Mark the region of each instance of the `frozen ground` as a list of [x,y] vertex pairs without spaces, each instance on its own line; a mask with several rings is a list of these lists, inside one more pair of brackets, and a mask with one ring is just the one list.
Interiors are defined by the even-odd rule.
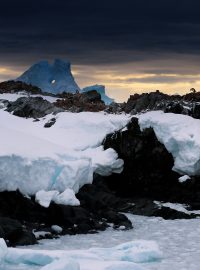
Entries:
[[[157,242],[163,254],[163,259],[160,261],[149,263],[142,263],[143,269],[152,270],[200,270],[200,223],[199,219],[187,220],[163,220],[162,218],[146,217],[129,215],[129,218],[133,221],[134,229],[129,231],[114,231],[112,228],[98,234],[87,235],[65,236],[56,240],[42,240],[39,245],[31,246],[25,248],[40,250],[46,249],[51,250],[59,250],[86,249],[96,247],[111,247],[126,242],[143,239],[144,240],[152,240]],[[21,270],[25,269],[28,270],[37,270],[41,267],[20,265],[16,266],[4,265],[4,268],[0,268],[0,270],[14,270],[12,269]]]

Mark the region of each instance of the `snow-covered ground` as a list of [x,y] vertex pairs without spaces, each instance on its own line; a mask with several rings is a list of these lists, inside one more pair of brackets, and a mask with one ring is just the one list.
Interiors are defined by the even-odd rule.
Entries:
[[[80,254],[84,250],[88,251],[88,248],[109,248],[126,242],[142,240],[152,241],[156,241],[162,253],[162,259],[149,262],[144,262],[139,264],[143,269],[150,270],[199,270],[200,264],[199,257],[200,259],[200,224],[199,219],[187,220],[164,220],[161,218],[136,216],[132,215],[128,215],[131,220],[133,221],[134,229],[127,231],[117,231],[110,228],[103,232],[97,234],[85,235],[66,236],[53,240],[42,240],[39,245],[36,245],[23,248],[25,254],[27,250],[50,250],[55,253],[59,250],[65,250],[69,251],[74,250],[76,254]],[[41,266],[31,265],[12,265],[5,263],[0,270],[14,270],[12,269],[21,270],[37,270],[41,269]],[[119,270],[129,270],[126,265]],[[93,265],[94,269],[99,269],[98,265]],[[119,268],[111,268],[115,270]],[[131,270],[136,269],[132,267]],[[85,268],[80,268],[86,270]]]
[[[8,93],[6,93],[0,94],[0,101],[1,99],[3,100],[7,100],[12,102],[17,100],[18,98],[23,97],[28,97],[28,94],[24,92],[19,92],[17,93],[12,93],[14,94]],[[55,102],[56,102],[57,99],[60,99],[55,97],[50,96],[46,96],[37,94],[38,95],[31,95],[31,97],[41,97],[46,100],[52,103]]]

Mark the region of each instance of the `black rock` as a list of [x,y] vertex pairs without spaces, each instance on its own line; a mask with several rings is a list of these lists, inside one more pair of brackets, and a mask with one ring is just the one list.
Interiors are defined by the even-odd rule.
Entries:
[[7,107],[7,111],[12,113],[17,116],[21,117],[30,118],[34,118],[36,119],[52,113],[55,114],[63,111],[63,109],[57,107],[53,104],[49,102],[41,97],[21,97],[16,100],[17,101],[12,102],[11,101]]

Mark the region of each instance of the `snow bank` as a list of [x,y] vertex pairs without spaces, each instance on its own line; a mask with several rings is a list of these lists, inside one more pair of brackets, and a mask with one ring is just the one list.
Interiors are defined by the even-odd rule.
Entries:
[[162,255],[156,243],[152,241],[139,240],[130,242],[111,248],[93,248],[86,250],[70,250],[66,251],[62,250],[33,250],[13,248],[9,248],[5,259],[7,263],[18,264],[23,264],[43,266],[41,269],[43,270],[50,269],[61,270],[65,269],[76,270],[95,270],[93,269],[100,270],[139,270],[143,269],[138,263],[144,263],[156,261],[161,259]]
[[[101,145],[102,141],[107,134],[123,128],[129,120],[128,116],[122,115],[110,115],[102,113],[92,113],[86,112],[77,114],[68,112],[61,113],[56,115],[56,123],[50,128],[44,128],[44,124],[52,118],[52,114],[47,116],[38,122],[34,122],[33,119],[26,119],[17,117],[0,109],[0,180],[0,191],[7,190],[12,191],[18,189],[23,193],[28,195],[35,194],[41,190],[47,191],[56,190],[60,193],[64,192],[67,188],[72,190],[76,193],[85,184],[92,183],[94,172],[104,175],[108,175],[114,172],[121,172],[123,168],[123,161],[119,159],[117,153],[112,149],[108,149],[104,151]],[[59,197],[62,202],[66,197],[66,193]]]
[[173,170],[178,172],[184,175],[200,175],[200,120],[187,116],[178,114],[168,113],[164,113],[160,111],[154,111],[152,112],[148,112],[139,116],[139,123],[142,130],[146,128],[152,127],[159,141],[164,144],[166,148],[172,155],[174,159],[174,165]]

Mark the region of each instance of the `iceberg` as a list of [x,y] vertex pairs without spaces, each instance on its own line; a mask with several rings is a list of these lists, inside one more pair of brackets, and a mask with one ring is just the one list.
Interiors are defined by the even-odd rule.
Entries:
[[98,84],[95,85],[86,87],[81,90],[81,92],[87,92],[92,90],[96,90],[101,96],[101,98],[105,103],[107,105],[112,104],[110,103],[114,102],[114,99],[111,98],[106,95],[105,90],[105,86],[103,85],[96,85]]
[[15,80],[17,81],[21,81],[38,87],[43,91],[51,93],[56,94],[64,92],[76,93],[76,92],[81,90],[75,81],[71,72],[71,65],[69,61],[63,61],[59,59],[55,59],[54,63],[52,64],[48,63],[48,61],[41,61],[37,63],[32,66],[19,77]]

